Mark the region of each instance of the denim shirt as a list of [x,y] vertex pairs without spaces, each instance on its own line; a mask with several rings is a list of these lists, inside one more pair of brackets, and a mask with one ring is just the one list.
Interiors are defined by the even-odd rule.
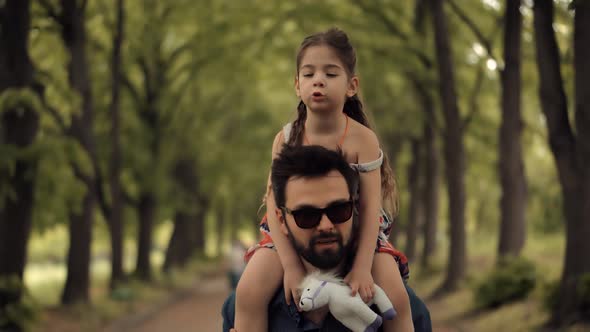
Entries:
[[269,306],[269,332],[280,331],[304,331],[309,332],[332,331],[336,332],[343,331],[350,331],[329,313],[327,315],[321,325],[319,326],[310,320],[306,319],[303,314],[299,312],[294,304],[288,305],[287,306],[283,289],[279,289],[281,290],[277,293]]
[[[315,323],[305,318],[297,309],[295,305],[287,305],[286,302],[283,288],[280,288],[275,295],[269,305],[268,318],[268,332],[320,332],[324,331],[337,332],[345,332],[351,331],[328,313],[321,326],[316,325]],[[222,313],[223,317],[223,331],[228,332],[233,325],[235,311],[234,307],[235,303],[235,293],[231,294],[224,304]]]
[[[269,305],[269,332],[299,332],[304,331],[315,332],[328,331],[332,332],[351,331],[337,321],[331,314],[327,315],[322,324],[322,326],[318,326],[299,313],[294,305],[287,306],[282,286],[277,292]],[[432,332],[432,326],[429,312],[427,307],[408,285],[404,283],[409,297],[414,327],[416,332]],[[235,306],[235,291],[226,300],[222,307],[223,325],[223,332],[229,332],[230,328],[234,326]],[[381,327],[378,331],[382,331]]]

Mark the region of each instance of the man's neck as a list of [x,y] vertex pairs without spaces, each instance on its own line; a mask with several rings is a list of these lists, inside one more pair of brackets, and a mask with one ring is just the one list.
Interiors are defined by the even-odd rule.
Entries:
[[301,260],[303,264],[305,270],[307,274],[318,271],[324,273],[333,273],[339,276],[343,266],[343,263],[342,263],[335,267],[331,269],[320,269],[316,267],[304,259],[302,258]]

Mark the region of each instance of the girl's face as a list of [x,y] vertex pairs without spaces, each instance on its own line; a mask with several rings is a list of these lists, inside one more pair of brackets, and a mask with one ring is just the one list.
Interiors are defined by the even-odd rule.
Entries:
[[295,84],[297,96],[302,100],[309,110],[314,111],[321,111],[342,110],[346,99],[356,94],[358,89],[358,78],[355,76],[349,78],[348,74],[343,64],[338,57],[334,49],[326,45],[318,45],[305,48],[296,79]]

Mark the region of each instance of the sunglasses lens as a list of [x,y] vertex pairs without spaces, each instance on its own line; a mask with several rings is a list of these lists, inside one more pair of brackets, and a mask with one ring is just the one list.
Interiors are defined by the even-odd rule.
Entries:
[[347,221],[351,218],[353,210],[353,206],[352,202],[346,202],[342,203],[328,207],[326,210],[326,214],[332,223],[337,224],[343,223]]
[[312,228],[318,225],[321,219],[322,215],[322,211],[318,209],[310,208],[306,208],[291,212],[294,218],[297,225],[301,228],[307,229]]
[[295,211],[291,211],[296,223],[300,228],[307,229],[315,227],[319,224],[324,213],[333,224],[340,224],[346,222],[352,217],[353,209],[353,201],[347,201],[349,202],[338,203],[323,209],[313,208],[303,208]]

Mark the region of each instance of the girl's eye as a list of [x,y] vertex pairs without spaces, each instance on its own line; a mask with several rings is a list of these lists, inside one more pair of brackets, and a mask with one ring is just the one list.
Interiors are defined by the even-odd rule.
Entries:
[[336,77],[339,75],[335,74],[329,73],[326,75],[329,77]]
[[303,74],[303,77],[311,77],[314,75],[312,74]]

